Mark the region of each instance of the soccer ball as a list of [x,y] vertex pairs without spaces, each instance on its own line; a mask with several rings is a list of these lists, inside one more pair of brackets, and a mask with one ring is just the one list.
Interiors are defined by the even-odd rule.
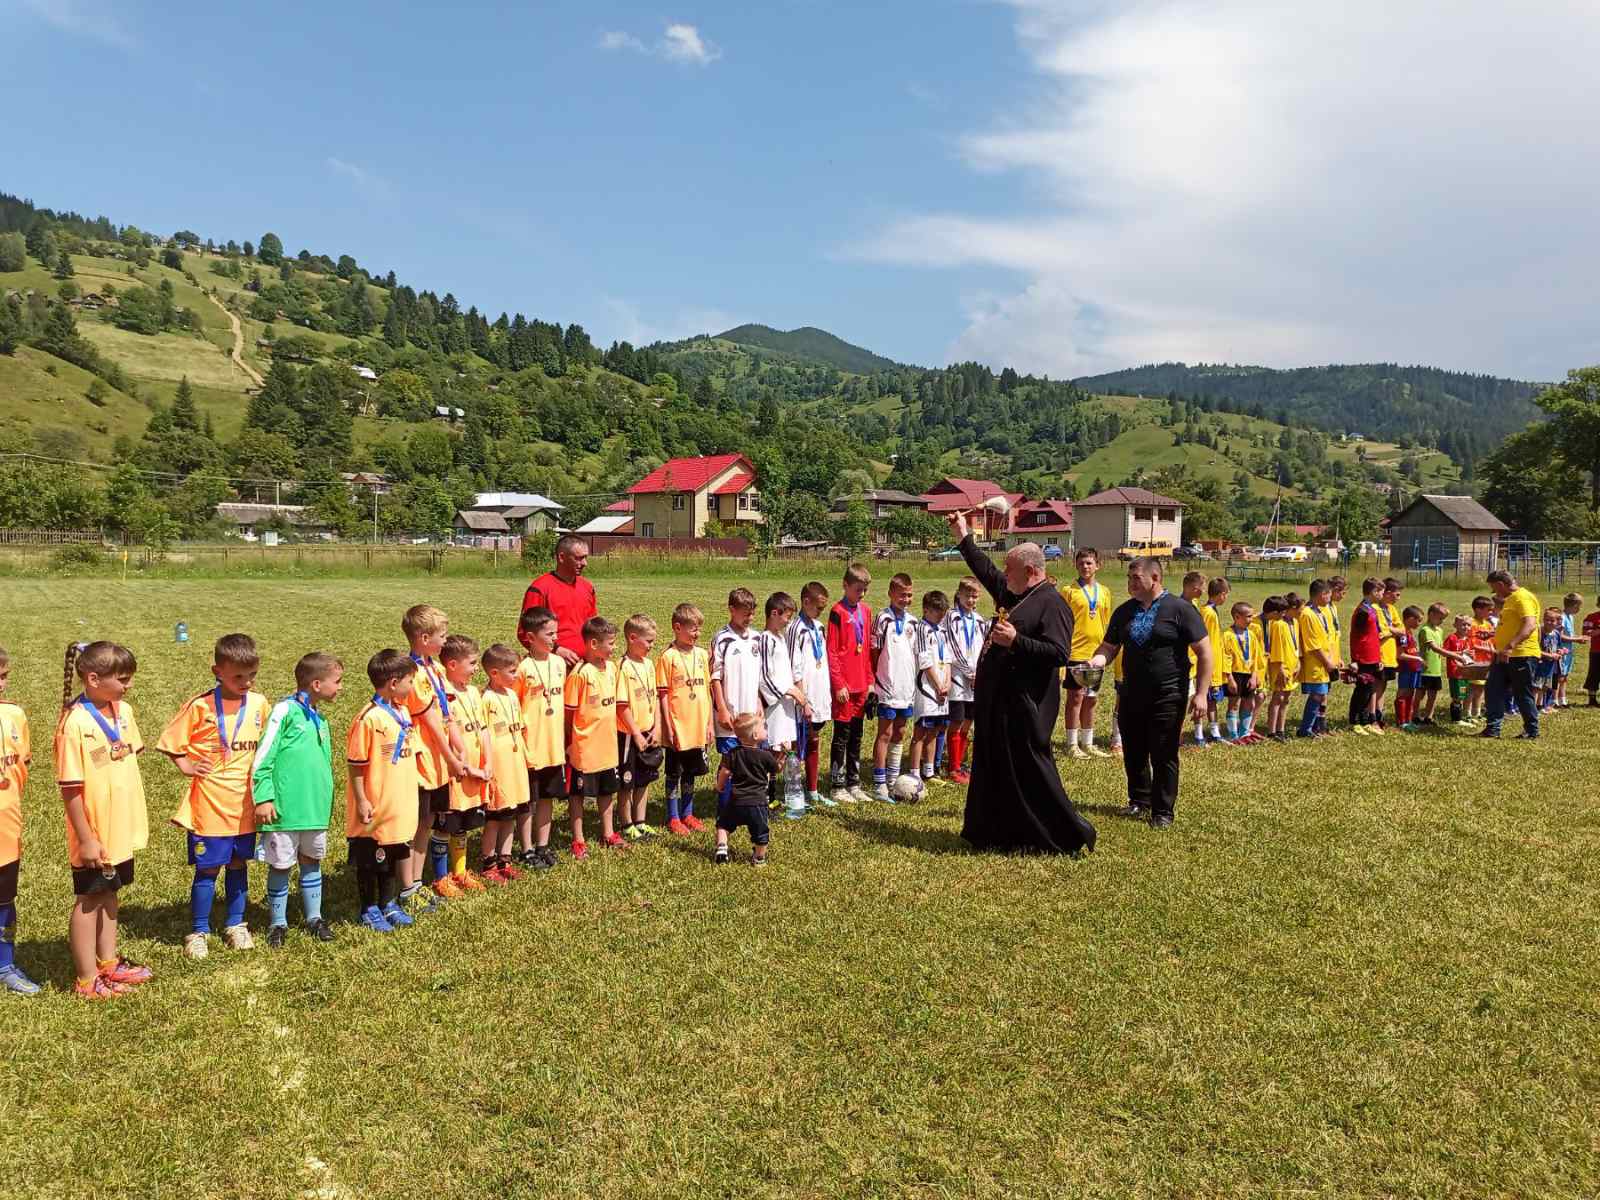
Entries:
[[920,800],[923,790],[920,781],[914,776],[907,774],[902,774],[895,781],[891,793],[896,802],[903,803],[910,803]]

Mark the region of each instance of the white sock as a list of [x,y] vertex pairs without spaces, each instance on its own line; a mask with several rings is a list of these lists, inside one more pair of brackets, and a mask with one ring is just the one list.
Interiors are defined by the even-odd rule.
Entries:
[[1078,745],[1078,736],[1079,732],[1076,727],[1067,727],[1065,731],[1067,748],[1070,750]]
[[1085,749],[1092,749],[1094,742],[1094,731],[1093,727],[1088,727],[1080,730],[1081,744]]
[[1218,722],[1214,720],[1210,724],[1210,732],[1213,739],[1221,739],[1221,730]]
[[1205,741],[1205,732],[1202,724],[1197,723],[1194,728],[1195,740],[1202,743]]
[[892,785],[901,773],[901,767],[903,751],[903,744],[891,744],[888,750],[886,761],[888,783]]
[[921,778],[925,780],[931,780],[934,776],[934,770],[932,762],[924,762],[921,767]]

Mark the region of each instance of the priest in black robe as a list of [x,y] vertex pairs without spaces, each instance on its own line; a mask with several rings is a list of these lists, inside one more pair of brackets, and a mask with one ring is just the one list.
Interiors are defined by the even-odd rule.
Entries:
[[1042,549],[1030,542],[1009,551],[1003,572],[977,545],[961,513],[950,521],[968,568],[1007,616],[996,620],[978,666],[975,686],[973,755],[962,836],[976,848],[1076,854],[1095,845],[1096,831],[1067,798],[1050,745],[1060,702],[1060,670],[1067,663],[1072,639],[1072,620],[1068,606],[1046,574]]

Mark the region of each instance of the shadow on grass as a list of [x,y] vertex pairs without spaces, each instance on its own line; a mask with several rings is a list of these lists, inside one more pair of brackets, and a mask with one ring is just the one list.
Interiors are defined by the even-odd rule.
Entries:
[[929,829],[917,828],[853,812],[837,811],[831,815],[841,827],[870,841],[922,851],[927,853],[969,856],[978,853],[956,833],[946,829]]
[[1076,807],[1080,813],[1104,817],[1110,817],[1142,824],[1148,823],[1148,817],[1131,817],[1124,812],[1125,804],[1092,803],[1077,803]]
[[[119,927],[124,934],[179,945],[193,929],[187,888],[181,896],[164,904],[142,905],[128,895],[120,905]],[[323,915],[334,924],[355,924],[359,918],[360,906],[353,870],[346,859],[337,861],[330,858],[323,861]],[[265,900],[266,867],[252,863],[245,921],[253,935],[263,935],[270,924]],[[298,892],[298,871],[297,867],[290,877],[287,919],[291,927],[304,923]],[[220,936],[226,922],[223,882],[219,875],[215,901],[211,911],[211,934]]]

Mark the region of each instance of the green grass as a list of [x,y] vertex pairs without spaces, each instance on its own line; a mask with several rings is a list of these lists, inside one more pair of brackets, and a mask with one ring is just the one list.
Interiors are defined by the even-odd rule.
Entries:
[[137,333],[97,320],[79,320],[79,331],[105,356],[118,364],[127,375],[141,381],[163,381],[175,383],[186,375],[194,385],[240,392],[247,380],[221,348],[207,338],[184,332],[167,332],[151,335]]
[[103,456],[109,455],[112,441],[120,434],[138,436],[148,419],[149,411],[142,403],[102,382],[104,405],[97,405],[86,398],[95,377],[88,372],[29,346],[21,346],[10,356],[0,355],[0,416],[8,428],[26,428],[38,435],[53,430],[80,441],[85,450]]
[[[374,648],[396,643],[401,609],[428,599],[481,640],[508,639],[522,581],[416,579],[288,581],[1,580],[14,696],[33,718],[39,757],[27,790],[18,955],[51,992],[7,1007],[0,1141],[9,1195],[464,1196],[485,1194],[686,1197],[1221,1195],[1593,1196],[1599,1188],[1594,954],[1600,874],[1592,779],[1600,762],[1592,715],[1561,715],[1538,746],[1404,735],[1186,757],[1178,828],[1164,837],[1108,814],[1122,794],[1119,763],[1069,763],[1064,777],[1100,828],[1099,851],[1081,861],[969,856],[958,840],[961,796],[943,786],[923,806],[851,808],[776,829],[770,868],[712,868],[705,838],[559,868],[384,940],[342,924],[332,947],[292,934],[288,950],[183,961],[188,872],[169,816],[180,788],[175,770],[152,752],[143,763],[154,837],[124,904],[124,949],[157,969],[152,985],[107,1007],[73,1002],[63,933],[70,889],[48,747],[64,640],[110,635],[141,657],[133,695],[147,739],[208,677],[208,641],[238,627],[254,632],[264,654],[261,688],[282,696],[294,657],[315,646],[340,652],[352,670],[331,722],[341,736],[364,693],[361,668]],[[694,599],[716,626],[736,570],[642,578],[607,568],[597,579],[604,610],[614,618]],[[354,903],[337,836],[326,908],[342,922]],[[757,590],[802,583],[770,569]],[[175,620],[188,620],[194,644],[173,644]],[[950,587],[950,571],[916,583]]]
[[[1097,449],[1068,473],[1068,478],[1085,489],[1098,477],[1108,486],[1131,477],[1139,468],[1151,473],[1170,466],[1183,465],[1195,479],[1212,478],[1230,486],[1237,472],[1248,469],[1221,451],[1191,443],[1173,445],[1174,430],[1154,424],[1139,424],[1124,431],[1109,444]],[[1270,481],[1251,475],[1251,489],[1257,495],[1271,497],[1276,490]]]

